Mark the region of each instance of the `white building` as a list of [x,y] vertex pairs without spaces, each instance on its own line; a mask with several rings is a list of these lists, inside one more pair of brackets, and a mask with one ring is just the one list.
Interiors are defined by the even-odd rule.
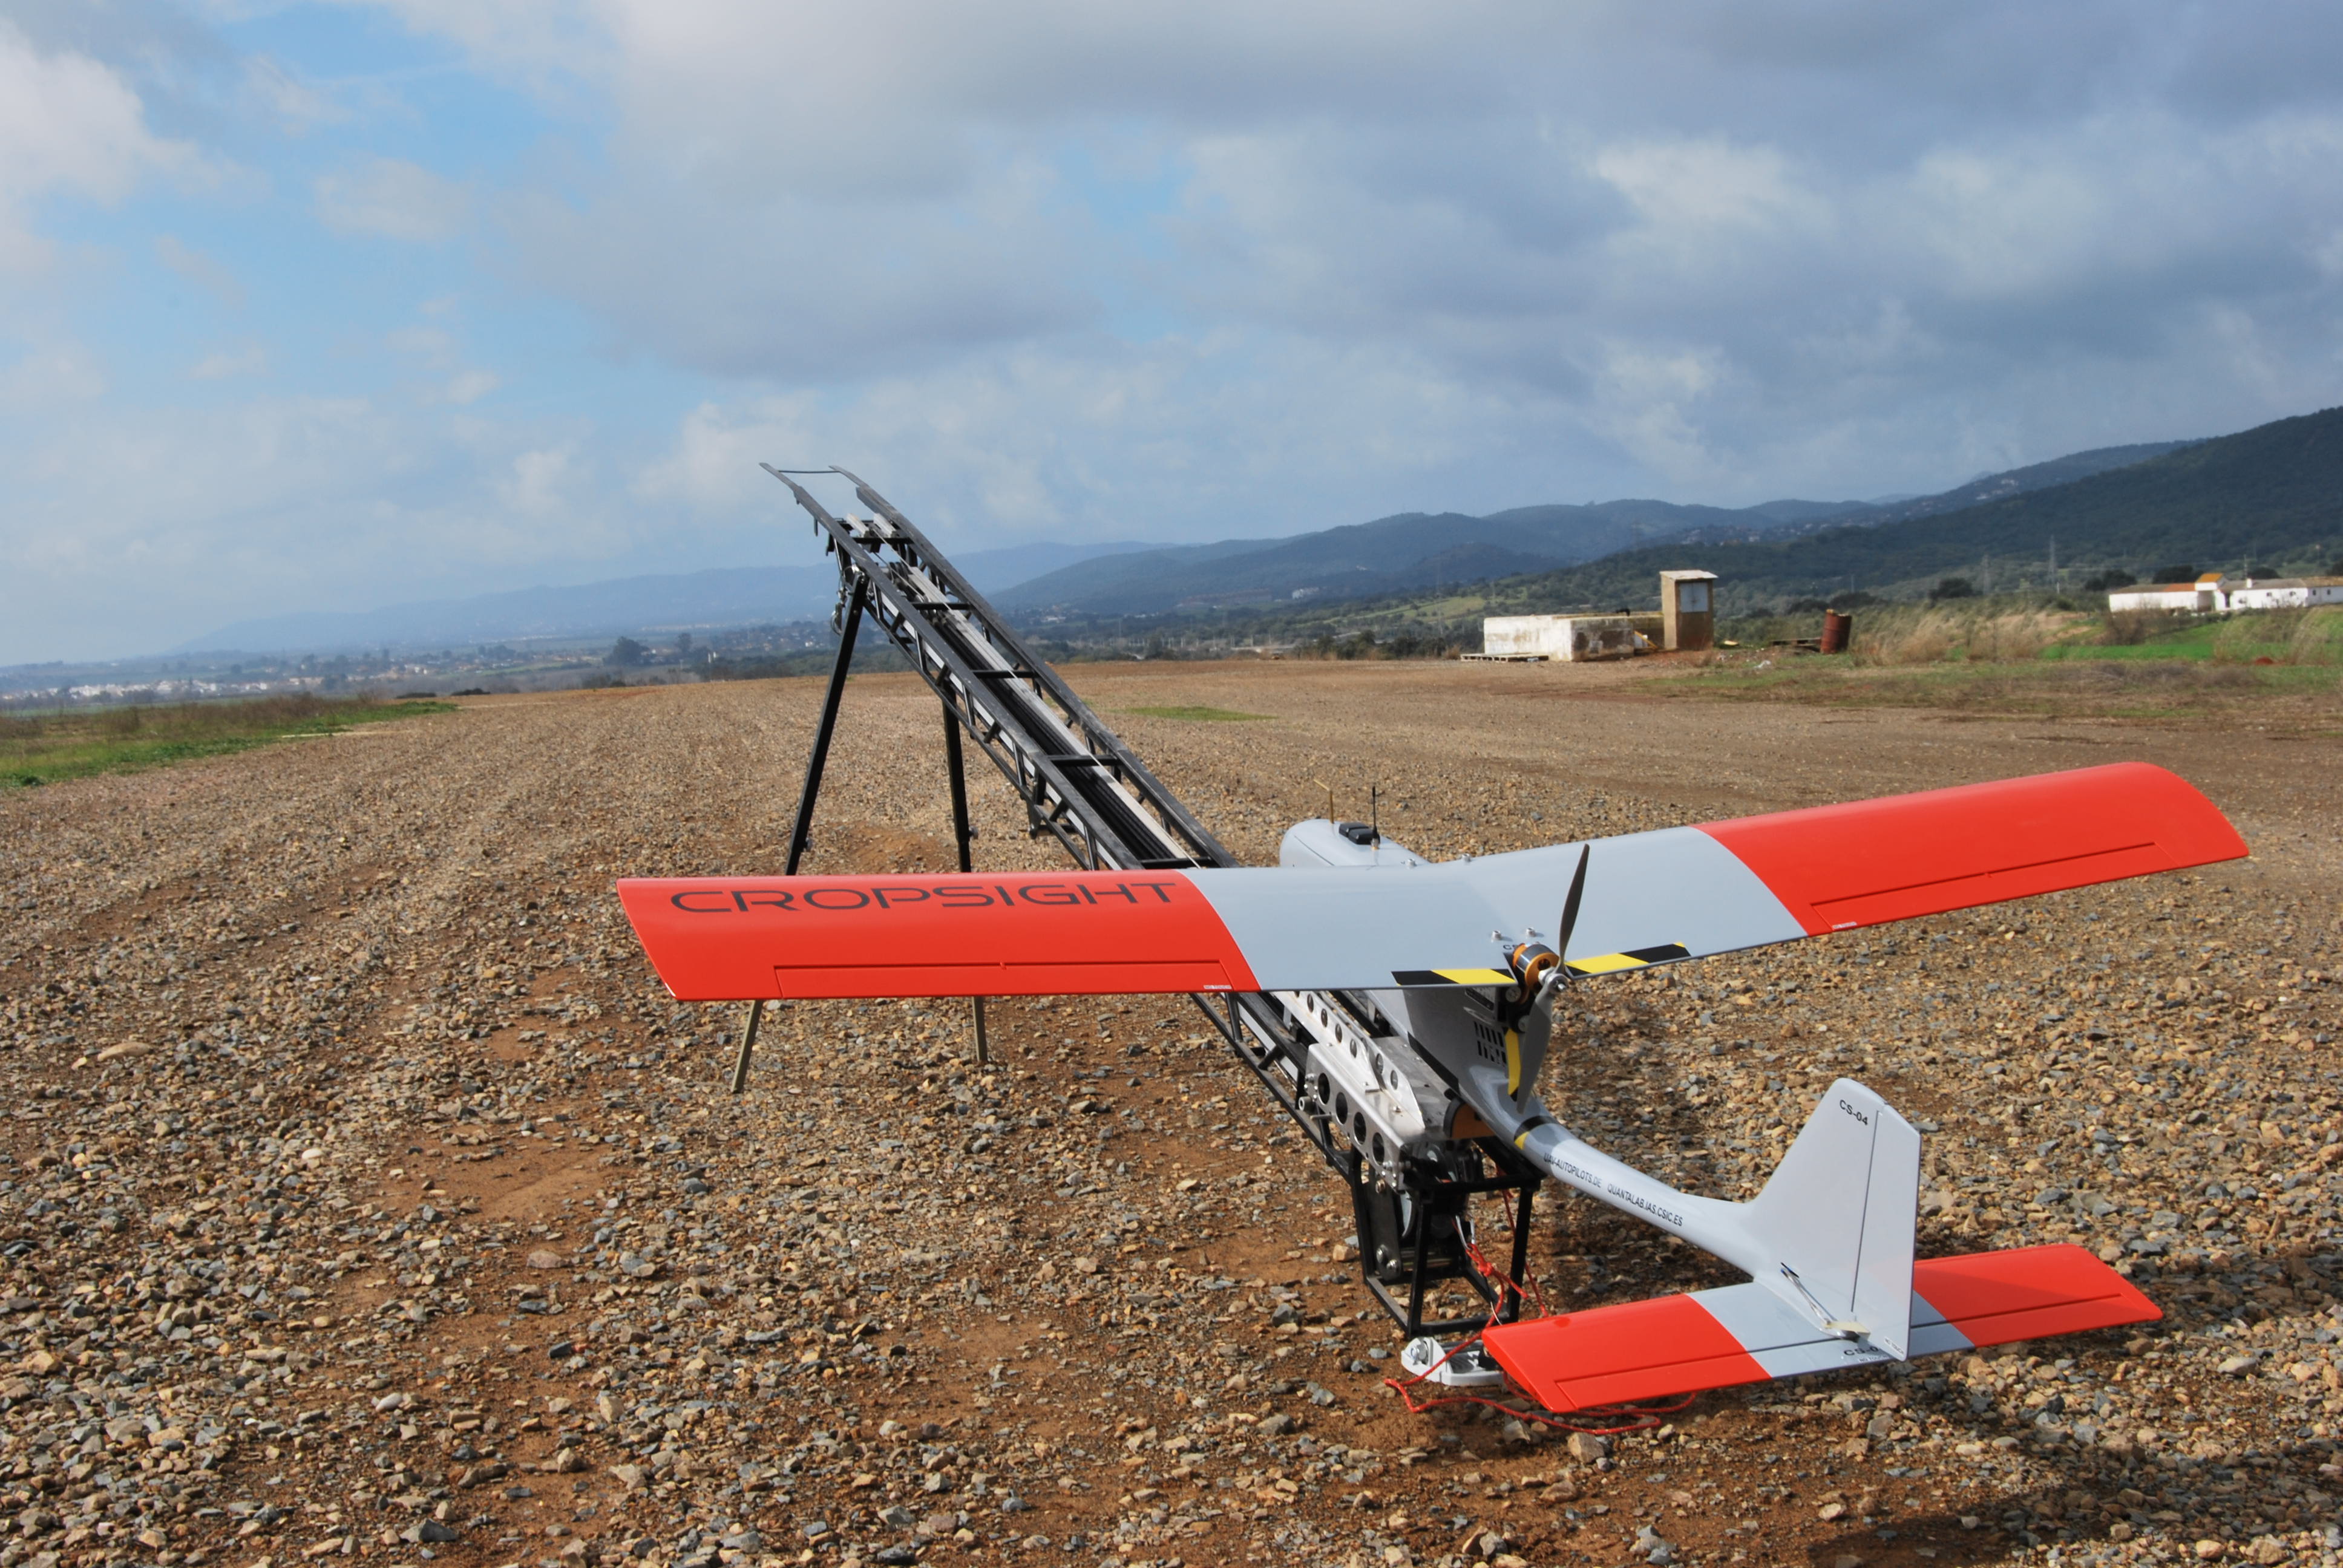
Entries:
[[2343,605],[2343,578],[2231,579],[2209,572],[2192,583],[2141,586],[2108,593],[2109,610],[2168,610],[2198,613],[2217,613]]
[[2223,608],[2229,610],[2261,610],[2343,604],[2343,578],[2334,578],[2246,579],[2221,584],[2220,594]]
[[2158,610],[2210,613],[2227,608],[2220,601],[2223,579],[2218,573],[2207,573],[2191,583],[2139,586],[2109,592],[2108,604],[2111,611]]

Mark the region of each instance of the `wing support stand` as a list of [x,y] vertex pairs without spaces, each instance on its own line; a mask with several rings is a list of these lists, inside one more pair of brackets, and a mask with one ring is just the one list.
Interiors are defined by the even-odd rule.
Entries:
[[749,1004],[743,1028],[739,1050],[729,1082],[730,1092],[736,1096],[745,1091],[752,1057],[766,1004],[763,1000],[756,1000]]

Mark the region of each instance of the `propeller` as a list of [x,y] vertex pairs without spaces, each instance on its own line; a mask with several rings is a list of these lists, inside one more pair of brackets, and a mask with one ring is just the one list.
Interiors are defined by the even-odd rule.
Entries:
[[1555,945],[1556,953],[1561,961],[1557,968],[1567,975],[1567,950],[1580,910],[1591,854],[1591,845],[1583,845],[1564,906]]
[[1568,947],[1580,912],[1591,853],[1591,846],[1582,846],[1560,919],[1551,968],[1544,975],[1531,1002],[1551,1015],[1560,990],[1573,979],[1567,959]]

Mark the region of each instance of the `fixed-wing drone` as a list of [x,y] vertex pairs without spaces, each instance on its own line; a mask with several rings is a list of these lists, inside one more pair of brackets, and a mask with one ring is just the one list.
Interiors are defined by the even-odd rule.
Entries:
[[[1410,1336],[1402,1364],[1453,1387],[1512,1381],[1557,1412],[2150,1320],[2158,1310],[2118,1274],[2075,1246],[1915,1260],[1920,1135],[1877,1095],[1849,1079],[1833,1082],[1768,1184],[1746,1204],[1685,1194],[1595,1150],[1570,1131],[1536,1092],[1564,987],[1661,964],[2244,856],[2247,846],[2203,795],[2162,769],[2124,764],[1432,865],[1362,823],[1307,820],[1286,833],[1277,868],[1242,868],[896,508],[842,468],[870,516],[831,515],[787,472],[767,466],[812,519],[840,569],[839,647],[781,877],[625,880],[618,892],[653,965],[679,1000],[754,1002],[732,1081],[745,1084],[759,1009],[773,999],[977,997],[997,996],[1185,992],[1352,1191],[1364,1285]],[[960,875],[798,876],[858,633],[867,614],[940,699]],[[1533,1196],[1551,1178],[1747,1271],[1747,1284],[1520,1321]],[[1031,834],[1057,839],[1081,869],[1058,873],[971,873],[963,743],[976,746],[1024,805]],[[1472,1201],[1503,1193],[1513,1200],[1511,1270],[1485,1264],[1473,1238]],[[1486,1315],[1427,1322],[1427,1292],[1454,1279],[1480,1295]],[[1471,1364],[1431,1336],[1471,1331],[1496,1365]]]
[[1922,1137],[1877,1094],[1850,1079],[1834,1081],[1760,1194],[1739,1204],[1680,1191],[1589,1146],[1539,1098],[1541,1067],[1571,1041],[1556,1038],[1554,1003],[1565,988],[1644,968],[2244,856],[2247,847],[2211,803],[2176,775],[2145,764],[2121,764],[1433,864],[1360,824],[1306,820],[1285,834],[1278,867],[1186,866],[1032,872],[627,880],[618,890],[653,965],[682,1001],[1149,993],[1272,993],[1290,1016],[1341,1010],[1309,1050],[1297,1091],[1327,1115],[1379,1190],[1401,1191],[1407,1165],[1477,1144],[1712,1253],[1751,1276],[1737,1285],[1509,1323],[1494,1312],[1482,1339],[1503,1373],[1552,1411],[1565,1411],[2150,1320],[2158,1309],[2084,1249],[2051,1246],[1917,1261],[1914,1253]]

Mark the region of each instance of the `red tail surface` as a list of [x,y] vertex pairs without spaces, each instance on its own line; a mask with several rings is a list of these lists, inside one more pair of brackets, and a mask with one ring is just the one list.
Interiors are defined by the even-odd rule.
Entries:
[[[1889,1360],[1864,1344],[1824,1334],[1812,1321],[1753,1283],[1491,1327],[1483,1342],[1515,1383],[1551,1410],[1561,1411],[1691,1392]],[[2046,1246],[1921,1261],[1915,1267],[1911,1347],[1915,1357],[2159,1319],[2160,1310],[2127,1281],[2078,1246]]]

